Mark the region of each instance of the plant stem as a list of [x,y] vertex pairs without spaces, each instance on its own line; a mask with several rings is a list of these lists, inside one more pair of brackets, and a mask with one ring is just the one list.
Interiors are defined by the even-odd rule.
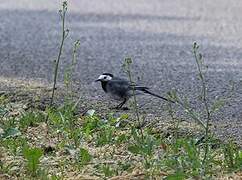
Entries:
[[73,100],[74,96],[73,91],[73,75],[75,68],[77,60],[77,50],[80,45],[80,41],[78,40],[76,41],[75,41],[73,46],[72,53],[72,58],[71,63],[67,68],[65,71],[64,78],[64,83],[66,87],[67,93],[66,97],[65,97],[67,101],[69,100]]
[[62,7],[62,11],[60,11],[61,15],[62,25],[62,37],[58,54],[57,59],[55,62],[54,79],[52,91],[50,106],[54,105],[53,104],[54,98],[56,87],[57,80],[58,74],[59,64],[63,49],[64,42],[68,34],[68,32],[69,31],[65,30],[65,19],[67,8],[66,0],[65,2],[64,0]]
[[132,84],[134,84],[132,78],[132,77],[130,66],[131,62],[132,64],[132,59],[130,58],[126,58],[125,61],[127,67],[125,68],[127,68],[127,72],[129,79],[130,82],[132,86],[132,90],[134,101],[134,108],[137,119],[137,121],[139,125],[140,133],[141,133],[142,141],[144,138],[143,130],[142,128],[142,124],[140,119],[139,112],[137,104],[137,99],[135,93],[135,86]]
[[193,52],[196,62],[199,73],[199,76],[201,80],[202,90],[202,99],[205,107],[206,113],[206,118],[205,135],[205,152],[203,160],[203,165],[206,161],[209,149],[208,143],[209,129],[209,124],[211,120],[211,114],[209,109],[209,105],[207,97],[207,91],[206,84],[203,72],[202,71],[202,56],[201,54],[197,54],[198,47],[196,43],[194,43]]

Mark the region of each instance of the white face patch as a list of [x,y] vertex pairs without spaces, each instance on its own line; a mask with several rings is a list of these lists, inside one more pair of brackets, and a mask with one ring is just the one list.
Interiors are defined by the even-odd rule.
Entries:
[[100,75],[98,79],[99,80],[104,81],[108,81],[112,79],[112,77],[108,75]]

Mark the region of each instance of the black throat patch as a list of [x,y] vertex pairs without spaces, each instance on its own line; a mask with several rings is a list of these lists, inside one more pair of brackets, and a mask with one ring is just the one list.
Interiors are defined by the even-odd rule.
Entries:
[[105,82],[101,82],[102,87],[105,92],[107,92],[107,86],[106,88],[107,83],[106,80]]

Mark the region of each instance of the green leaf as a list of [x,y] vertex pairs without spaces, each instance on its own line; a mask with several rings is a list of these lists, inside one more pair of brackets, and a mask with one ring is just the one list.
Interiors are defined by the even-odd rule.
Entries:
[[[8,112],[5,108],[0,106],[0,116],[4,116],[4,114],[6,114]],[[0,101],[1,101],[1,100],[0,99]]]
[[128,147],[128,151],[129,151],[134,154],[140,154],[141,153],[140,148],[140,147],[136,145],[132,145]]
[[95,116],[87,116],[85,117],[85,121],[82,127],[82,132],[87,135],[91,135],[94,131],[95,133],[95,130],[101,127],[102,123],[100,120],[100,118],[94,115]]
[[182,180],[186,178],[186,175],[182,172],[177,172],[174,174],[169,175],[164,179],[167,180]]
[[125,134],[121,134],[123,135],[118,136],[116,140],[116,143],[119,144],[124,143],[128,138]]
[[82,166],[86,164],[91,161],[92,157],[89,153],[88,150],[87,150],[83,148],[81,148],[79,154],[79,159],[80,163]]
[[120,120],[128,119],[129,115],[127,114],[123,114],[120,116]]
[[241,158],[242,160],[242,151],[239,151],[239,158]]
[[96,142],[97,146],[102,146],[106,144],[110,144],[110,143],[114,142],[114,127],[108,125],[103,127],[102,127],[98,133],[97,136]]
[[115,173],[115,171],[108,165],[103,165],[101,168],[105,176],[106,177],[110,177],[114,175]]
[[9,128],[5,130],[2,136],[4,138],[8,138],[15,137],[21,135],[21,132],[16,128]]
[[19,120],[19,124],[20,122],[19,126],[21,130],[24,129],[28,128],[30,126],[37,126],[37,124],[44,121],[45,119],[45,117],[43,113],[41,112],[36,111],[32,111],[30,112],[26,112]]
[[34,175],[36,175],[37,170],[39,166],[40,160],[39,161],[40,157],[44,154],[43,153],[42,149],[38,148],[33,148],[25,147],[23,151],[23,154],[25,158],[27,161],[27,166],[29,171]]

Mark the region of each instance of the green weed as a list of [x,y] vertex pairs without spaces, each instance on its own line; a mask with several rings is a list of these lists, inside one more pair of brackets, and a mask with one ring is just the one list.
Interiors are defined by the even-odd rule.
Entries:
[[25,130],[29,127],[37,126],[40,122],[44,122],[45,118],[45,116],[42,112],[38,111],[29,111],[31,112],[26,112],[19,120],[19,126],[21,130]]
[[21,137],[7,138],[0,139],[1,146],[6,148],[10,153],[16,156],[17,155],[21,152],[23,147],[26,145],[27,145],[27,140],[24,138],[20,136]]
[[106,177],[111,177],[117,174],[117,170],[116,172],[110,165],[106,164],[102,164],[100,167],[100,171],[105,174],[103,175]]
[[226,169],[227,167],[229,171],[241,171],[242,169],[242,150],[238,148],[235,144],[230,142],[231,143],[222,145],[223,152],[224,156],[224,160],[223,163],[225,167]]
[[97,130],[105,123],[103,122],[102,122],[98,116],[94,115],[92,116],[87,116],[84,118],[84,122],[82,126],[82,131],[86,136],[93,135],[93,133],[97,132]]
[[32,176],[36,176],[37,175],[37,171],[39,170],[40,159],[43,154],[43,151],[39,148],[34,148],[26,147],[23,149],[23,153],[24,157],[27,161],[27,167],[28,171]]
[[97,146],[102,146],[106,144],[114,143],[115,137],[114,130],[115,132],[115,127],[108,125],[104,125],[106,126],[101,127],[97,134],[95,135],[97,136],[96,141]]
[[77,157],[78,163],[78,164],[81,168],[82,167],[87,164],[92,160],[92,155],[88,152],[89,151],[83,148],[81,148],[78,154],[78,159]]

